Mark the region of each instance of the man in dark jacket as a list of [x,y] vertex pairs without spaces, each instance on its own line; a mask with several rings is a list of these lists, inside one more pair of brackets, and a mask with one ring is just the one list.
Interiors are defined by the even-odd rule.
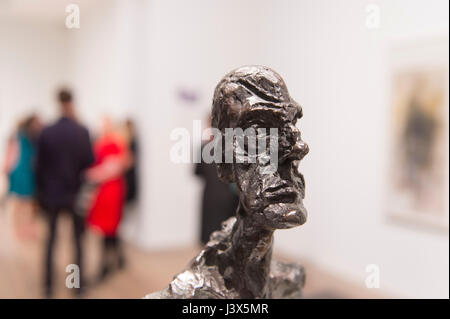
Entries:
[[53,251],[56,232],[57,217],[63,211],[67,212],[72,216],[76,251],[76,262],[79,268],[79,285],[75,284],[75,292],[79,294],[83,288],[82,283],[82,251],[81,242],[84,225],[84,219],[75,213],[74,204],[82,182],[83,171],[93,163],[94,159],[89,134],[86,128],[75,122],[74,109],[71,92],[67,90],[62,90],[57,94],[61,109],[61,117],[57,122],[43,130],[38,142],[36,170],[38,193],[38,199],[48,216],[49,228],[45,265],[45,296],[50,297],[52,293]]

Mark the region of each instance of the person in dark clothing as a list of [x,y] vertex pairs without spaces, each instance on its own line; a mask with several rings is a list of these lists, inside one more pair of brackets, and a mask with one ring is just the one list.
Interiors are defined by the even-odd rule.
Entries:
[[138,145],[134,123],[131,119],[127,119],[125,124],[127,133],[128,145],[129,150],[132,161],[132,163],[128,169],[125,173],[126,184],[127,188],[126,197],[126,203],[130,204],[134,203],[137,199],[138,193],[137,168],[138,149]]
[[203,179],[204,183],[201,216],[201,227],[200,240],[202,244],[206,244],[209,240],[211,233],[221,228],[221,223],[235,214],[239,201],[236,190],[218,179],[215,163],[210,163],[210,164],[203,162],[196,164],[195,171],[196,175]]
[[63,89],[58,94],[58,99],[60,104],[62,116],[56,123],[45,128],[42,132],[38,140],[36,163],[36,172],[38,200],[42,207],[47,213],[49,228],[45,261],[45,296],[50,297],[52,293],[53,251],[55,240],[57,219],[61,212],[67,212],[72,216],[76,251],[76,262],[80,270],[80,288],[75,288],[75,293],[80,294],[83,288],[82,277],[82,237],[84,226],[84,218],[75,213],[74,204],[82,182],[83,172],[94,162],[94,158],[88,130],[78,123],[75,118],[71,92]]
[[[239,200],[236,188],[234,184],[224,184],[218,177],[215,163],[205,163],[202,158],[201,162],[195,165],[195,175],[203,179],[204,183],[202,202],[200,242],[203,244],[207,243],[212,232],[221,229],[222,222],[235,215]],[[202,151],[203,153],[203,148],[209,141],[208,141],[202,145]],[[210,117],[208,117],[208,125],[210,122]]]

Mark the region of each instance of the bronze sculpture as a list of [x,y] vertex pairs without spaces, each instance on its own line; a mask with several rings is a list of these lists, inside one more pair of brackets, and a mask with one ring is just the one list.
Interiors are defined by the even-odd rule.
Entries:
[[[277,229],[286,229],[304,224],[308,216],[303,204],[305,186],[303,177],[298,171],[298,163],[308,152],[308,146],[302,141],[299,129],[295,126],[297,119],[302,118],[302,110],[299,104],[292,99],[282,78],[271,69],[261,66],[244,66],[233,71],[225,76],[216,87],[213,100],[212,115],[212,125],[224,134],[227,128],[257,129],[277,128],[277,166],[275,171],[265,171],[260,169],[270,164],[256,155],[256,161],[232,162],[217,162],[218,175],[225,182],[235,182],[238,189],[240,202],[235,216],[224,222],[222,230],[214,232],[206,246],[197,257],[193,259],[186,270],[176,276],[166,289],[146,296],[146,298],[296,298],[300,297],[305,277],[303,268],[295,264],[288,264],[272,261],[273,232]],[[232,147],[236,156],[236,143]]]

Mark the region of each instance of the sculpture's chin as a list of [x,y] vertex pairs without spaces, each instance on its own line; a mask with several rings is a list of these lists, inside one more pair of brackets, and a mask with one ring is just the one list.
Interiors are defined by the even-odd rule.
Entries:
[[270,205],[264,209],[264,214],[266,218],[266,222],[274,229],[286,229],[296,227],[302,225],[306,222],[307,218],[307,212],[304,207],[302,201],[297,203],[279,203]]

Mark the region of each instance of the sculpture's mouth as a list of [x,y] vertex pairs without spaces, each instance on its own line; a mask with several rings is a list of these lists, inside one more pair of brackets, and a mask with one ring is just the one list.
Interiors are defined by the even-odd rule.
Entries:
[[263,195],[266,205],[264,209],[266,217],[270,220],[274,222],[274,228],[289,228],[301,225],[306,222],[307,212],[303,205],[303,200],[305,193],[304,189],[305,187],[304,177],[298,170],[299,160],[288,160],[281,165],[278,170],[279,176],[263,191]]
[[265,199],[270,203],[293,203],[296,201],[297,197],[297,192],[294,188],[283,183],[280,183],[280,184],[274,187],[272,187],[265,191]]
[[295,159],[294,161],[290,161],[284,164],[286,166],[279,171],[280,178],[274,183],[265,189],[263,193],[266,200],[271,204],[276,203],[294,203],[300,201],[304,198],[304,194],[305,184],[303,175],[298,171],[298,167],[299,161]]

